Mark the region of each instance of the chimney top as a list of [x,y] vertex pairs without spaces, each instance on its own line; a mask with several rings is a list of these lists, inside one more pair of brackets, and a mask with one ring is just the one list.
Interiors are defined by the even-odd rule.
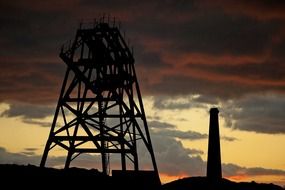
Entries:
[[218,108],[215,107],[210,109],[210,114],[218,114],[219,112]]

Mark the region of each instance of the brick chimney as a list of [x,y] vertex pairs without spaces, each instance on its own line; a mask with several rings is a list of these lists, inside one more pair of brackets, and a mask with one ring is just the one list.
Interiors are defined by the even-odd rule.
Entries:
[[210,117],[209,130],[208,149],[207,171],[207,178],[212,181],[217,181],[222,178],[221,161],[220,145],[219,126],[219,117],[218,119],[219,110],[216,108],[211,108],[210,111]]

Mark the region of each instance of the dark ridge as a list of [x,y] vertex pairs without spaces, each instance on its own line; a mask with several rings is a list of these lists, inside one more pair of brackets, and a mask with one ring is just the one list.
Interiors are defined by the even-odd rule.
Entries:
[[75,189],[79,190],[83,189],[106,190],[112,189],[133,190],[285,190],[279,186],[272,184],[260,184],[253,182],[244,182],[238,183],[223,179],[212,184],[206,177],[193,177],[181,179],[159,186],[156,184],[151,183],[147,176],[143,174],[130,172],[128,175],[117,175],[117,177],[113,177],[105,175],[101,172],[95,169],[70,168],[68,169],[42,168],[31,165],[0,165],[0,184],[5,189],[25,189],[29,190],[34,189],[40,190],[41,189]]
[[277,185],[270,183],[272,184],[265,184],[253,182],[238,182],[240,183],[230,181],[230,180],[225,179],[221,179],[218,181],[214,182],[210,181],[207,177],[188,177],[190,178],[185,178],[181,179],[165,184],[162,186],[162,190],[284,190],[283,188]]
[[111,177],[104,175],[97,170],[93,169],[90,170],[77,168],[70,168],[66,170],[62,169],[46,168],[41,168],[36,166],[30,165],[25,166],[21,165],[0,165],[0,175],[1,185],[9,189],[20,188],[29,190],[30,189],[48,189],[50,188],[55,189],[59,189],[61,188],[66,189],[84,188],[90,187],[103,186],[107,188],[107,189],[111,187]]
[[0,165],[0,181],[1,186],[7,189],[25,189],[29,190],[34,189],[75,189],[79,190],[83,189],[106,190],[112,189],[133,190],[155,190],[160,188],[160,184],[156,183],[151,176],[152,172],[145,171],[141,171],[137,172],[129,171],[125,173],[118,172],[118,171],[113,174],[113,177],[106,175],[99,171],[95,169],[72,168],[64,169],[47,168],[30,165],[10,165]]

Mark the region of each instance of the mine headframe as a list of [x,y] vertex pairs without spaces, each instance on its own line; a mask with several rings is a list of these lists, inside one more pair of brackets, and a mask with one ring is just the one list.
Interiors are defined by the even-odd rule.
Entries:
[[97,22],[91,27],[85,27],[81,26],[77,31],[74,42],[69,45],[62,47],[60,54],[61,59],[66,63],[67,68],[55,113],[50,132],[41,162],[41,166],[45,166],[49,151],[56,146],[63,148],[67,153],[65,168],[68,168],[72,160],[83,153],[95,153],[101,157],[103,173],[108,174],[110,165],[109,161],[112,154],[120,154],[121,170],[127,170],[127,163],[130,163],[135,171],[139,171],[139,157],[137,149],[139,142],[143,145],[148,153],[154,171],[157,173],[157,168],[148,127],[138,82],[135,71],[133,54],[128,47],[118,27],[105,22]]

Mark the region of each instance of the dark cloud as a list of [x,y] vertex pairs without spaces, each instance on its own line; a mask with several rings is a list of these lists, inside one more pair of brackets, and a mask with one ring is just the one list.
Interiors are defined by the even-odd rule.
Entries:
[[169,110],[175,109],[179,110],[184,109],[189,109],[195,107],[195,108],[204,106],[203,105],[200,101],[198,104],[197,99],[200,97],[198,96],[176,96],[155,96],[153,106],[157,109],[171,109]]
[[271,175],[283,176],[285,175],[285,171],[283,170],[273,169],[269,169],[258,167],[249,168],[245,167],[242,167],[235,164],[224,164],[222,165],[223,169],[223,173],[225,177],[229,177],[239,175],[246,176],[244,177],[251,176],[257,176],[264,175],[262,176]]
[[[207,139],[208,135],[193,131],[181,131],[177,129],[177,126],[170,124],[166,122],[162,122],[155,120],[148,122],[149,126],[154,134],[158,135],[167,136],[173,138],[177,138],[185,140],[192,140]],[[157,110],[166,109],[190,109],[188,108],[193,107],[197,108],[202,107],[203,103],[199,102],[201,103],[195,102],[198,101],[199,96],[193,97],[178,97],[174,98],[157,96],[154,100],[154,108],[159,109]],[[238,140],[237,138],[233,137],[225,136],[221,136],[220,139],[225,141],[232,142]],[[207,106],[204,106],[205,111],[208,110]],[[191,106],[188,104],[192,104],[196,106]],[[221,115],[224,116],[224,114]],[[228,119],[225,120],[228,121]]]
[[205,153],[201,150],[197,149],[190,149],[188,148],[186,152],[190,155],[201,155]]
[[232,142],[238,140],[238,139],[234,137],[222,136],[221,135],[220,139],[226,141]]
[[226,126],[241,130],[257,132],[258,133],[266,133],[273,134],[284,133],[285,131],[284,122],[285,124],[285,116],[284,112],[285,104],[285,97],[282,95],[278,95],[266,94],[268,95],[263,95],[249,96],[241,99],[226,103],[225,106],[221,112],[221,115],[225,117],[227,124]]
[[162,129],[164,130],[154,130],[151,134],[163,136],[164,137],[177,138],[185,140],[196,140],[207,139],[208,137],[208,135],[193,131],[183,131],[167,129]]
[[51,122],[47,122],[39,120],[37,120],[29,118],[24,118],[21,120],[25,123],[35,125],[42,127],[51,127],[52,123]]
[[33,118],[36,119],[43,118],[47,116],[53,115],[55,108],[54,106],[44,105],[25,104],[21,103],[15,103],[9,105],[9,109],[4,111],[1,115],[1,116],[10,117],[16,117],[20,116],[27,120]]
[[252,176],[262,175],[266,175],[264,174],[271,175],[281,175],[281,176],[285,175],[285,171],[276,169],[267,169],[259,167],[256,167],[252,168],[248,168],[248,172],[247,170],[248,175],[254,175]]
[[11,57],[19,56],[23,59],[30,59],[30,58],[56,54],[61,43],[58,39],[64,39],[66,40],[75,34],[73,33],[66,33],[71,27],[67,25],[73,25],[73,21],[69,21],[68,16],[68,6],[65,6],[65,9],[59,10],[53,9],[57,3],[56,2],[42,3],[31,1],[20,1],[16,3],[9,2],[2,3],[1,9],[1,23],[0,32],[6,39],[2,41],[6,47],[1,49],[0,56],[13,56]]
[[179,110],[197,108],[203,109],[206,113],[209,109],[209,105],[217,105],[220,103],[221,99],[220,100],[216,97],[212,97],[211,95],[197,95],[193,94],[195,95],[177,95],[169,96],[161,95],[157,95],[153,97],[153,106],[155,109],[162,110]]
[[25,148],[25,151],[34,151],[38,150],[38,148]]
[[[208,134],[204,134],[194,131],[184,131],[176,130],[165,128],[161,128],[161,130],[152,130],[152,134],[161,136],[166,137],[173,138],[177,138],[183,140],[191,140],[189,141],[198,140],[206,139],[208,138]],[[238,140],[238,139],[234,137],[222,136],[221,135],[221,140],[232,142]]]
[[36,156],[36,155],[35,151],[39,150],[37,149],[39,148],[26,148],[20,153],[28,156]]
[[[248,91],[255,92],[247,86],[242,85],[238,86],[235,86],[233,81],[227,81],[222,83],[215,81],[214,76],[212,81],[203,79],[199,79],[189,76],[181,76],[177,75],[167,76],[163,77],[159,82],[152,84],[142,83],[143,88],[149,93],[159,95],[163,94],[167,94],[172,96],[179,95],[187,95],[192,93],[199,94],[204,94],[208,95],[207,98],[209,102],[215,102],[219,99],[228,99],[234,97],[239,97],[243,95],[245,91],[250,92]],[[218,88],[223,85],[223,89]]]
[[148,121],[148,125],[150,128],[157,129],[171,129],[176,128],[176,126],[165,122],[162,122],[154,120],[152,121]]
[[161,135],[152,135],[152,139],[159,170],[159,172],[169,175],[176,176],[180,174],[189,175],[198,175],[200,176],[205,174],[205,163],[199,155],[199,154],[203,153],[200,150],[190,149],[183,147],[182,143],[178,141],[171,137]]
[[33,155],[29,156],[25,154],[18,153],[14,153],[8,152],[5,148],[1,147],[0,148],[0,163],[3,164],[28,164],[38,165],[40,157],[41,156],[37,156]]
[[221,7],[225,10],[224,11],[231,15],[234,14],[241,15],[241,14],[262,20],[262,21],[266,20],[284,20],[285,18],[284,10],[285,6],[284,1],[280,0],[255,0],[249,1],[243,0],[237,1],[239,2],[232,0],[219,0],[214,3],[211,3],[211,1],[206,1],[202,2],[204,3],[211,7]]
[[145,49],[147,48],[141,45],[136,45],[135,49],[134,50],[134,55],[137,63],[139,64],[143,64],[143,67],[149,68],[153,70],[156,70],[164,68],[169,68],[170,66],[162,60],[160,53],[161,52],[155,52]]
[[[0,14],[1,20],[0,34],[5,37],[0,40],[1,45],[0,60],[2,68],[0,78],[1,92],[0,101],[8,100],[30,102],[55,102],[65,70],[65,64],[57,58],[58,54],[58,48],[61,44],[69,39],[73,39],[79,20],[83,18],[93,18],[104,12],[109,13],[121,19],[130,39],[136,50],[135,54],[143,89],[148,94],[163,94],[168,95],[191,94],[199,94],[203,97],[210,94],[214,99],[219,98],[226,99],[253,92],[268,91],[276,91],[284,93],[284,80],[282,53],[282,48],[285,43],[284,38],[284,24],[276,20],[260,20],[250,15],[245,11],[240,14],[234,11],[234,5],[243,10],[253,9],[255,4],[258,10],[280,10],[280,2],[272,3],[255,1],[251,4],[241,0],[237,3],[220,1],[216,3],[208,1],[131,1],[91,1],[87,0],[75,1],[60,1],[38,2],[22,0],[16,3],[12,2],[1,2]],[[233,60],[223,60],[223,56],[234,56],[237,60],[244,56],[262,57],[265,53],[269,56],[260,64],[252,64],[245,61],[233,66],[224,66],[225,62]],[[202,63],[197,61],[191,54],[199,54],[203,58],[213,56]],[[221,59],[222,64],[216,61],[211,65],[214,59]],[[222,4],[228,5],[230,12]],[[261,79],[267,81],[260,83]]]
[[24,151],[20,153],[26,155],[28,156],[32,156],[36,154],[35,153],[30,151]]
[[39,126],[44,127],[49,127],[51,126],[51,122],[47,122],[42,119],[46,117],[54,115],[55,110],[55,106],[47,105],[28,104],[24,104],[20,102],[13,102],[15,103],[10,103],[8,109],[4,110],[1,114],[0,112],[0,117],[6,117],[11,118],[16,117],[20,117],[21,121],[25,123]]
[[[35,154],[31,151],[24,151],[21,153],[13,153],[8,151],[4,148],[0,146],[0,164],[17,164],[21,165],[26,164],[39,165],[39,164],[41,160],[41,155],[37,155]],[[76,167],[77,166],[85,168],[92,168],[96,167],[99,168],[99,160],[100,162],[99,156],[86,154],[84,154],[80,156],[73,162],[72,163],[72,167]],[[63,164],[65,163],[66,157],[64,156],[52,156],[48,158],[47,165],[49,167],[56,167],[63,168]],[[97,161],[97,166],[96,164]]]
[[48,60],[41,60],[37,58],[34,60],[29,57],[27,60],[23,59],[23,60],[15,58],[4,58],[6,59],[0,57],[1,68],[0,75],[0,86],[1,84],[0,93],[0,101],[18,102],[29,103],[45,104],[50,103],[55,103],[59,95],[60,88],[64,75],[64,64],[60,64],[52,62]]
[[264,52],[271,41],[271,37],[274,32],[278,30],[278,25],[274,23],[264,23],[244,17],[237,17],[233,18],[225,15],[219,12],[220,13],[214,12],[205,13],[194,18],[185,25],[176,26],[176,30],[173,36],[168,36],[166,37],[173,40],[172,48],[178,53],[185,52],[202,52],[204,53],[218,55],[226,53],[234,55],[244,55],[261,54]]
[[[285,67],[283,63],[284,63],[284,59],[280,60],[274,60],[274,58],[269,58],[272,60],[265,60],[258,63],[246,62],[242,64],[237,64],[233,65],[229,64],[228,65],[224,64],[218,65],[202,65],[198,63],[193,63],[189,64],[189,68],[206,71],[210,73],[214,73],[218,75],[224,75],[234,77],[239,77],[241,81],[243,77],[248,80],[248,85],[252,81],[256,85],[260,85],[259,89],[260,88],[275,89],[279,88],[284,90],[284,84],[281,82],[285,80],[284,75],[284,71]],[[246,83],[246,81],[242,81],[240,83]],[[276,70],[277,67],[281,70]],[[276,86],[273,84],[276,83]],[[277,84],[280,83],[280,85]]]

